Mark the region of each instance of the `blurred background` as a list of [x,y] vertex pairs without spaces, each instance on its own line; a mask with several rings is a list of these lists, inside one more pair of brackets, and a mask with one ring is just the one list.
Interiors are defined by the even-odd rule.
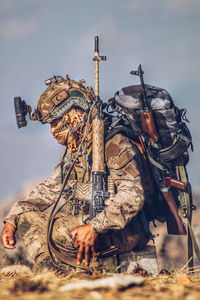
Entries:
[[1,139],[0,156],[1,162],[0,185],[0,196],[1,202],[10,195],[18,191],[29,182],[46,177],[54,167],[64,149],[51,137],[49,125],[43,125],[38,122],[29,121],[28,126],[19,130],[16,124],[13,102],[13,96],[20,96],[35,109],[40,95],[46,87],[44,83],[46,79],[55,75],[68,75],[76,80],[86,79],[88,85],[94,85],[93,47],[95,34],[100,36],[100,53],[107,56],[107,61],[101,63],[100,72],[100,86],[101,98],[105,101],[112,97],[114,93],[122,87],[139,83],[138,79],[130,75],[130,71],[136,69],[141,62],[145,72],[144,76],[145,82],[167,89],[178,107],[188,109],[187,117],[190,121],[189,127],[192,133],[195,152],[191,153],[191,157],[188,168],[190,177],[194,190],[199,191],[200,176],[199,167],[200,143],[199,139],[200,115],[199,87],[200,79],[200,38],[199,34],[200,22],[200,2],[196,0],[102,0],[55,0],[0,0],[0,70],[1,86],[0,133]]

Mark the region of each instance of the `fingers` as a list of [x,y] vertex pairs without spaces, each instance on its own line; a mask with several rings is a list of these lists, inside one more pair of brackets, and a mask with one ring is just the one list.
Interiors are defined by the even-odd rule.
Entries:
[[93,259],[96,260],[98,256],[98,255],[95,249],[95,246],[91,246],[91,250]]
[[90,246],[88,245],[86,245],[85,248],[85,257],[84,261],[85,265],[87,265],[88,267],[89,263],[90,250]]
[[78,227],[77,227],[71,231],[72,238],[74,239],[76,236],[78,232]]
[[77,265],[80,265],[81,264],[84,251],[84,245],[85,244],[81,243],[80,244],[77,255]]
[[16,241],[15,240],[15,235],[14,237],[16,229],[12,224],[6,223],[5,223],[1,236],[1,240],[4,247],[8,249],[12,249],[15,248]]
[[9,237],[9,245],[13,247],[14,245],[15,247],[15,240],[13,236],[11,237]]
[[3,232],[1,237],[2,243],[4,247],[4,248],[11,249],[15,248],[15,245],[16,243],[14,238],[12,234],[12,236],[9,234]]
[[73,246],[75,247],[73,248],[78,248],[80,243],[76,240],[75,239]]
[[82,263],[88,266],[90,263],[91,255],[90,257],[91,253],[93,258],[96,260],[98,256],[95,250],[95,248],[94,246],[86,245],[83,243],[77,243],[75,241],[74,246],[79,247],[77,255],[77,265],[80,265]]
[[1,238],[2,243],[4,248],[8,248],[6,247],[9,246],[7,236],[2,233]]
[[71,235],[74,240],[74,247],[76,248],[80,248],[78,249],[77,258],[77,265],[80,265],[82,261],[85,265],[89,265],[90,259],[90,254],[92,254],[92,257],[96,258],[97,254],[95,250],[95,246],[98,235],[98,234],[93,231],[93,229],[90,224],[86,224],[88,225],[82,225],[78,226],[74,229],[71,231]]

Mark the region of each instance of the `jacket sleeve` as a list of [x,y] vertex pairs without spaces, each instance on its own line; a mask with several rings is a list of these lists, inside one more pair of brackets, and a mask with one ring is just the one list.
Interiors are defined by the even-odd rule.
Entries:
[[107,200],[107,205],[103,211],[90,221],[95,231],[99,233],[104,233],[109,230],[116,229],[123,229],[130,221],[141,209],[143,205],[144,201],[144,192],[141,183],[140,175],[139,171],[137,167],[136,158],[136,154],[132,144],[131,144],[127,138],[120,134],[118,134],[106,143],[105,153],[107,166],[117,189],[117,192],[113,198]]
[[9,213],[5,219],[4,218],[4,223],[9,223],[17,227],[18,219],[21,214],[29,211],[43,211],[54,203],[58,196],[61,188],[61,184],[59,180],[60,167],[56,167],[54,171],[50,176],[35,187],[30,193],[27,198],[17,201],[12,207]]

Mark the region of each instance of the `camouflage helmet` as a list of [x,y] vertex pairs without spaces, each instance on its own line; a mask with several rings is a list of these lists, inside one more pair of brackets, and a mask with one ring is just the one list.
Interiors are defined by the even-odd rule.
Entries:
[[94,92],[92,87],[86,87],[82,84],[86,82],[83,80],[77,81],[71,80],[67,75],[66,79],[60,76],[55,76],[49,79],[44,82],[48,85],[47,89],[41,95],[37,105],[37,108],[34,114],[35,115],[35,119],[39,120],[43,123],[51,123],[52,121],[61,117],[72,108],[76,107],[80,108],[86,112],[88,112],[94,100]]

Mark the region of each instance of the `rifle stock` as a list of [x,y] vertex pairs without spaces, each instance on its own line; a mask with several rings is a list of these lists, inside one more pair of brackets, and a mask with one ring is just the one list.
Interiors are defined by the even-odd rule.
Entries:
[[187,232],[184,224],[179,214],[177,206],[173,197],[170,191],[169,190],[165,191],[161,190],[162,192],[162,194],[167,203],[165,212],[167,227],[168,234],[175,235],[187,235]]
[[170,187],[174,187],[179,189],[183,191],[187,191],[189,187],[189,183],[188,182],[184,182],[170,177],[165,177],[165,181],[167,186]]
[[159,140],[159,136],[156,130],[156,128],[153,113],[152,111],[141,111],[140,114],[142,128],[144,132],[148,134],[150,142],[157,142]]

